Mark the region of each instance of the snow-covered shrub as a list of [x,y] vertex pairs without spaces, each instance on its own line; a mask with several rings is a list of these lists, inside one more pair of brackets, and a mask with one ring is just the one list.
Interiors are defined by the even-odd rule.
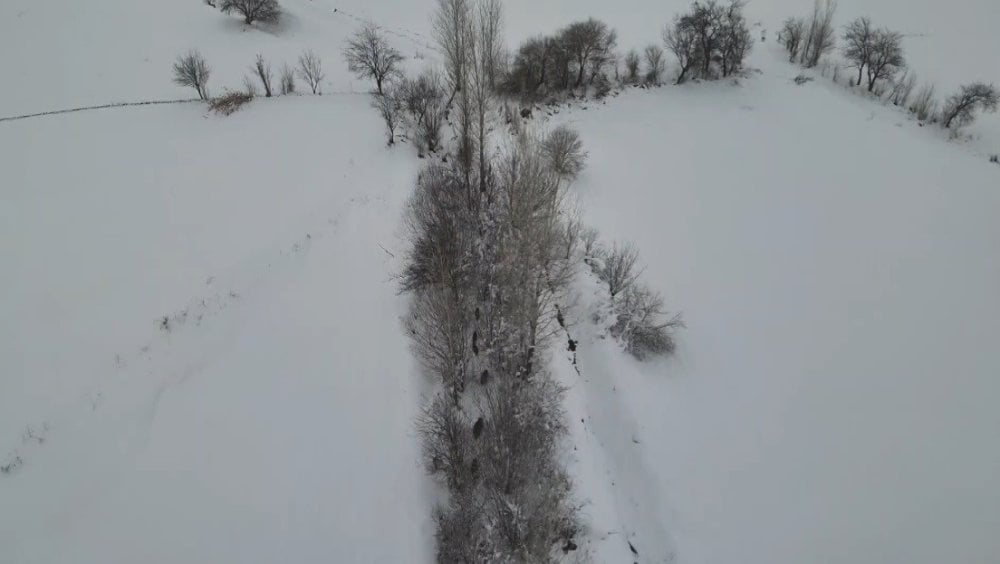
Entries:
[[374,24],[368,23],[348,40],[344,53],[350,71],[354,73],[358,78],[375,80],[376,86],[376,92],[382,95],[385,82],[401,75],[399,66],[405,58],[395,48],[390,45],[384,33]]
[[216,98],[212,99],[209,106],[212,111],[226,116],[230,115],[252,101],[253,96],[246,92],[233,91],[225,94]]
[[209,100],[209,95],[207,85],[210,74],[210,69],[202,55],[196,50],[193,50],[188,53],[179,57],[174,64],[173,68],[174,74],[174,82],[179,85],[195,88],[201,100]]
[[321,82],[325,77],[322,67],[322,61],[312,50],[304,52],[299,58],[297,70],[300,76],[309,86],[313,94],[321,94]]
[[798,74],[794,79],[794,83],[801,86],[801,85],[805,84],[814,80],[813,78],[804,74]]
[[641,360],[657,355],[671,354],[675,351],[674,331],[684,326],[680,315],[669,316],[665,309],[662,296],[642,286],[629,286],[614,303],[615,323],[610,329],[611,334],[620,340],[628,353]]
[[995,112],[1000,102],[1000,94],[992,84],[977,83],[963,85],[959,92],[948,98],[942,111],[942,123],[945,128],[952,128],[953,126],[957,129],[970,124],[974,121],[976,112]]
[[280,86],[281,94],[284,95],[295,93],[296,89],[295,80],[295,71],[285,63],[282,68],[280,78]]
[[244,75],[243,80],[243,92],[252,98],[257,97],[258,93],[256,85],[253,78],[249,77],[251,76]]
[[545,139],[541,148],[543,154],[552,170],[562,177],[573,179],[581,172],[584,167],[587,155],[583,150],[583,145],[578,133],[564,125],[556,127]]
[[234,11],[243,17],[246,24],[251,25],[256,21],[268,23],[274,23],[281,17],[281,10],[277,0],[221,0],[220,10],[224,13],[228,14]]

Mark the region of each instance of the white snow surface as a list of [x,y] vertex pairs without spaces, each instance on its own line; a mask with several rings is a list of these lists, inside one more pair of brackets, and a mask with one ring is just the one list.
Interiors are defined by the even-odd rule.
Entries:
[[[325,60],[324,95],[259,100],[225,119],[196,104],[112,109],[0,123],[0,468],[0,545],[2,562],[420,562],[434,559],[432,507],[440,494],[420,467],[413,419],[427,390],[398,322],[407,305],[394,280],[406,245],[397,237],[402,207],[422,163],[407,144],[387,150],[381,124],[339,56],[345,37],[368,17],[388,30],[414,70],[434,63],[429,1],[283,0],[287,16],[281,26],[250,29],[195,0],[177,2],[6,0],[0,7],[0,117],[112,102],[186,98],[191,94],[169,81],[175,55],[197,46],[213,66],[212,92],[239,86],[257,52],[277,67],[311,48]],[[591,158],[576,186],[587,221],[609,240],[634,240],[646,268],[643,279],[688,321],[676,358],[643,364],[629,358],[589,319],[604,299],[599,285],[581,269],[570,331],[580,343],[575,371],[561,345],[553,351],[552,371],[567,386],[568,462],[590,528],[577,555],[601,562],[641,561],[693,563],[996,563],[1000,550],[1000,363],[991,349],[1000,337],[1000,169],[984,157],[1000,151],[1000,119],[982,119],[961,142],[821,78],[800,88],[772,40],[782,18],[808,12],[811,1],[763,0],[748,5],[749,19],[769,31],[749,63],[762,72],[739,82],[628,91],[606,102],[564,107],[542,126],[565,122],[579,130]],[[972,80],[1000,81],[994,0],[840,0],[838,24],[861,14],[906,33],[906,51],[916,71],[946,92]],[[659,41],[660,27],[688,2],[506,1],[510,44],[592,14],[618,29],[622,49]]]

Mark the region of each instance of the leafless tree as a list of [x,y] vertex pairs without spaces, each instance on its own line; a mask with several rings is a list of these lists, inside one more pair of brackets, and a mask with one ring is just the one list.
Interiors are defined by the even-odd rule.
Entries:
[[375,79],[377,93],[382,95],[384,83],[394,77],[402,76],[398,66],[405,59],[395,48],[390,45],[386,37],[375,24],[367,23],[349,39],[344,50],[344,55],[347,61],[349,70],[361,78]]
[[220,7],[221,11],[227,14],[235,11],[243,17],[246,24],[251,25],[256,21],[271,23],[275,22],[280,18],[281,10],[277,0],[222,0]]
[[285,64],[284,64],[281,71],[280,80],[281,94],[285,95],[294,93],[296,89],[295,84],[295,74],[292,68]]
[[580,87],[584,82],[588,67],[592,72],[592,77],[598,73],[617,43],[617,35],[602,22],[592,18],[585,21],[573,23],[561,32],[560,41],[563,47],[571,56],[577,67],[577,76],[574,87]]
[[445,60],[446,76],[454,98],[454,93],[461,91],[465,83],[465,70],[468,64],[469,43],[472,39],[471,34],[472,8],[469,0],[438,0],[438,7],[434,17],[433,26],[434,33]]
[[626,73],[625,80],[630,83],[635,83],[639,81],[640,63],[641,65],[639,53],[634,50],[631,50],[626,55],[624,60]]
[[996,112],[1000,99],[997,89],[991,84],[981,83],[974,83],[967,85],[963,85],[959,92],[948,98],[942,111],[942,123],[945,128],[960,128],[973,122],[977,110],[983,112]]
[[803,65],[809,68],[817,66],[821,58],[835,48],[835,30],[833,26],[833,20],[837,6],[836,0],[815,0],[814,9],[806,29],[800,60]]
[[641,274],[637,268],[638,252],[633,244],[616,245],[616,244],[604,259],[599,276],[608,286],[611,297],[615,298],[619,293],[632,286]]
[[690,18],[685,16],[676,18],[672,26],[666,27],[663,32],[664,43],[677,59],[680,69],[676,83],[681,84],[685,81],[689,72],[693,68],[699,68],[699,45],[696,31],[691,24]]
[[743,11],[745,4],[744,0],[731,0],[728,6],[720,7],[721,15],[717,17],[721,24],[718,53],[712,56],[720,61],[722,73],[724,77],[742,69],[743,61],[752,48],[753,38],[747,26]]
[[873,27],[870,19],[866,17],[860,17],[849,24],[845,27],[843,54],[846,59],[850,62],[852,67],[857,68],[858,72],[858,78],[854,85],[860,85],[862,80],[864,70],[870,63],[876,31]]
[[196,50],[192,50],[185,55],[179,56],[173,66],[174,76],[174,82],[179,85],[195,88],[201,100],[208,100],[209,96],[207,84],[210,74],[210,69],[202,55]]
[[560,125],[549,133],[542,144],[541,149],[553,171],[563,178],[574,179],[584,167],[587,155],[583,150],[583,145],[577,132],[564,125]]
[[325,76],[322,67],[322,61],[313,51],[309,50],[299,57],[298,64],[298,71],[299,75],[309,86],[313,94],[317,94],[321,93],[321,84]]
[[272,86],[273,75],[270,64],[266,63],[262,55],[258,54],[252,70],[259,79],[263,86],[266,97],[272,97]]
[[403,116],[403,107],[396,93],[390,88],[386,88],[386,92],[382,93],[375,92],[373,95],[372,106],[378,111],[386,126],[388,135],[387,145],[391,146],[395,144],[395,137],[396,131],[401,124]]
[[661,77],[665,70],[664,56],[664,52],[662,48],[656,45],[649,45],[644,49],[644,54],[647,70],[645,78],[646,82],[652,84],[659,84]]
[[501,0],[478,0],[478,19],[477,42],[481,53],[482,63],[486,71],[488,85],[491,90],[495,90],[506,65],[506,56],[503,41],[503,32],[504,20],[503,5]]
[[795,62],[799,56],[806,29],[805,28],[806,24],[801,18],[788,18],[784,23],[781,31],[779,34],[779,43],[781,43],[789,54],[789,62]]
[[896,72],[905,65],[902,46],[902,34],[885,29],[880,29],[873,33],[870,55],[867,68],[868,84],[869,93],[874,90],[876,81],[884,79],[892,79]]

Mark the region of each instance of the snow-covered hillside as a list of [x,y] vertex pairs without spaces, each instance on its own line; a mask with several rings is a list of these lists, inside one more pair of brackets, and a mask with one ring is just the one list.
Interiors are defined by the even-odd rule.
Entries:
[[[283,0],[287,18],[278,27],[249,29],[196,0],[164,2],[7,0],[0,7],[0,117],[114,102],[187,98],[193,94],[171,83],[170,67],[177,54],[198,47],[213,67],[212,92],[238,88],[257,52],[277,67],[310,48],[325,60],[324,95],[260,99],[226,119],[197,104],[120,108],[0,123],[0,401],[0,553],[0,562],[416,562],[433,560],[435,487],[420,465],[414,419],[426,390],[399,324],[408,300],[397,293],[404,246],[399,237],[401,214],[422,163],[408,144],[387,149],[381,123],[340,54],[345,38],[367,17],[385,27],[413,70],[438,63],[430,31],[431,0]],[[579,553],[594,560],[692,563],[991,563],[1000,555],[1000,366],[990,346],[1000,337],[1000,169],[983,155],[1000,152],[1000,119],[990,115],[968,130],[973,140],[959,143],[897,111],[820,79],[799,87],[772,38],[782,18],[808,12],[808,0],[763,0],[749,4],[748,17],[768,33],[749,61],[759,72],[739,82],[628,90],[605,103],[583,102],[533,122],[539,129],[564,122],[579,130],[589,153],[588,168],[575,185],[586,220],[608,240],[632,240],[640,249],[646,280],[687,322],[676,358],[641,365],[628,357],[590,321],[597,289],[582,269],[573,316],[579,374],[564,351],[553,351],[552,369],[568,388],[569,467],[591,528]],[[906,33],[906,49],[915,71],[947,92],[970,80],[1000,81],[995,1],[840,0],[838,24],[862,14]],[[509,45],[591,15],[617,28],[623,49],[659,42],[660,28],[688,2],[505,1]]]

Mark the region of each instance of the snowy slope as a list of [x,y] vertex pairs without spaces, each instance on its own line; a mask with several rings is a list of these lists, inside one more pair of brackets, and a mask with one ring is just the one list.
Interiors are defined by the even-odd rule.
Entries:
[[[1000,261],[997,257],[1000,171],[895,113],[820,82],[799,88],[790,80],[799,72],[765,51],[754,58],[764,74],[741,85],[705,84],[624,94],[605,105],[562,112],[555,119],[579,128],[591,155],[590,166],[578,184],[587,218],[605,237],[636,241],[647,268],[644,278],[667,295],[669,305],[683,310],[688,324],[676,360],[643,366],[625,357],[587,321],[595,289],[581,285],[579,379],[575,387],[587,405],[589,436],[611,460],[604,473],[612,481],[624,531],[649,557],[699,563],[758,562],[994,562],[1000,546],[1000,416],[995,404],[1000,388],[993,344],[1000,335]],[[667,525],[672,548],[647,534],[648,513]]]

